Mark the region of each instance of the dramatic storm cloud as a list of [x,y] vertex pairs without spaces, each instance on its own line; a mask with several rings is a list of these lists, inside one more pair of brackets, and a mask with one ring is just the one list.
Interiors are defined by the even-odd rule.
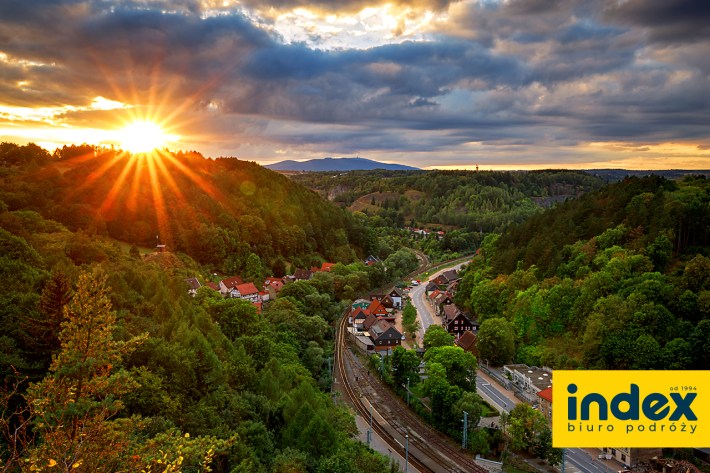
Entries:
[[296,0],[200,1],[120,1],[6,0],[0,3],[0,141],[37,142],[49,147],[74,142],[121,143],[115,132],[135,120],[150,120],[179,138],[169,144],[171,148],[198,149],[211,156],[232,156],[264,162],[359,153],[367,158],[410,163],[419,166],[489,166],[532,167],[546,165],[578,167],[710,167],[710,3],[687,0],[487,0],[452,2],[438,0],[380,3],[365,0],[321,1]]

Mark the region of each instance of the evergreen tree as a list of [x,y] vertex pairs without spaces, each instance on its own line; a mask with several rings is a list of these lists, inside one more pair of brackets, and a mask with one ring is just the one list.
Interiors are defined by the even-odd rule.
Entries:
[[48,282],[43,291],[38,304],[44,318],[29,317],[25,320],[26,344],[30,349],[27,354],[28,360],[38,362],[43,369],[47,369],[51,361],[52,354],[60,350],[59,334],[65,318],[65,308],[72,299],[73,293],[70,282],[59,268]]
[[[136,417],[112,420],[122,408],[121,396],[137,385],[125,371],[119,368],[122,357],[132,351],[142,339],[135,339],[129,342],[112,340],[115,318],[105,283],[107,278],[102,272],[80,274],[76,293],[67,309],[60,334],[61,350],[52,362],[49,375],[39,383],[30,385],[26,397],[30,412],[34,419],[34,429],[41,439],[30,449],[29,458],[40,470],[55,464],[63,471],[114,471],[128,448],[127,436],[142,424]],[[56,299],[46,298],[45,308],[61,314]],[[65,296],[66,282],[60,279],[63,283],[54,285],[52,293]]]

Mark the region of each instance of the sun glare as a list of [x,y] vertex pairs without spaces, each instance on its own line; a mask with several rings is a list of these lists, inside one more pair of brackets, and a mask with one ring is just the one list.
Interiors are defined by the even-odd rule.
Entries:
[[164,147],[169,142],[177,141],[180,135],[168,135],[157,125],[153,123],[144,121],[137,121],[125,127],[121,132],[121,144],[123,149],[128,150],[134,153],[143,153]]

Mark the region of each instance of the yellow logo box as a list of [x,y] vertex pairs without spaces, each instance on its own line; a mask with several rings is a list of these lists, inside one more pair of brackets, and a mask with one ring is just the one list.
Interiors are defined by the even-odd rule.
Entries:
[[554,374],[553,403],[553,447],[568,447],[597,448],[613,446],[634,447],[706,447],[710,438],[710,371],[572,371],[556,370]]

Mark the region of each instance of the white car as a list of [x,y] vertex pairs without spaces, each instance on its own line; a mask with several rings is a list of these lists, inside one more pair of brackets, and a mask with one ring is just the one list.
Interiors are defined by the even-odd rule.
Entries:
[[418,281],[414,280],[413,279],[411,285],[414,286],[418,286],[421,284]]

